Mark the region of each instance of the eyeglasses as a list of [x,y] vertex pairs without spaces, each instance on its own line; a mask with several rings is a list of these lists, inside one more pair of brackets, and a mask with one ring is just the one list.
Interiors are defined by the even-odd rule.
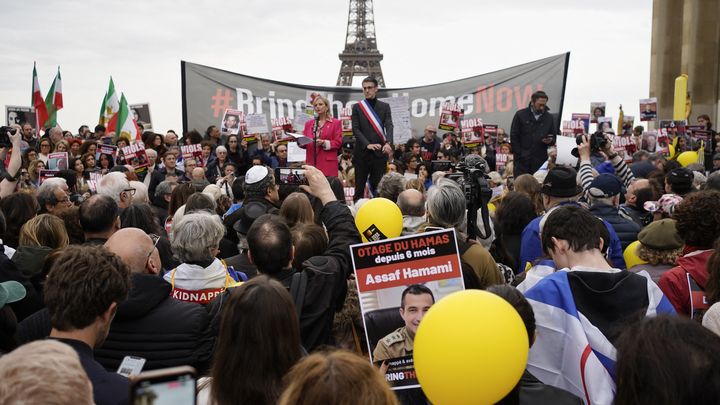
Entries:
[[153,242],[153,247],[148,254],[146,259],[146,263],[149,260],[152,254],[155,250],[160,239],[160,238],[158,235],[154,234],[148,234],[148,235],[151,239]]
[[127,193],[131,196],[135,195],[136,190],[131,188],[132,189],[125,189],[124,188],[123,193]]

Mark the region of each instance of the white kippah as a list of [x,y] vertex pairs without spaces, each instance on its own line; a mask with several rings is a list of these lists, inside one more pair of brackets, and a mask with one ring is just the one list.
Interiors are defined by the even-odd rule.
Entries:
[[245,179],[245,184],[254,184],[261,181],[269,174],[269,170],[266,166],[256,165],[251,168],[246,172]]

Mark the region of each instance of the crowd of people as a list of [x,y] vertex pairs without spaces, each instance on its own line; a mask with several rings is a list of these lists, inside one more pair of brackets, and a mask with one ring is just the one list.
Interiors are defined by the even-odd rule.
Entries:
[[[116,372],[126,355],[145,358],[144,371],[187,365],[197,370],[197,403],[308,404],[325,403],[364,404],[429,403],[421,388],[392,391],[381,370],[370,364],[349,246],[362,241],[352,218],[370,198],[386,198],[400,207],[403,236],[447,227],[456,231],[465,289],[487,290],[509,301],[523,320],[531,347],[526,372],[501,403],[560,404],[717,403],[720,398],[720,174],[698,163],[684,167],[671,157],[638,151],[630,164],[607,143],[596,149],[587,133],[579,138],[577,166],[556,165],[555,140],[545,106],[547,94],[535,93],[528,109],[519,111],[509,135],[501,128],[483,144],[466,148],[456,132],[442,133],[429,124],[420,137],[394,145],[391,119],[382,102],[374,100],[377,81],[363,81],[366,103],[353,110],[354,144],[342,139],[338,121],[329,114],[327,99],[317,98],[318,124],[308,123],[304,131],[316,141],[308,146],[307,166],[287,162],[287,145],[262,134],[253,144],[211,125],[204,133],[142,133],[150,166],[140,171],[98,151],[99,140],[110,135],[118,147],[135,142],[97,128],[81,127],[77,134],[50,127],[40,137],[29,123],[16,127],[9,147],[1,149],[0,224],[0,402],[125,404],[129,401],[130,381]],[[468,229],[467,195],[456,180],[455,164],[476,154],[492,191],[489,220],[487,234]],[[40,182],[50,152],[68,152],[70,167]],[[274,168],[301,167],[305,184],[280,184]],[[402,349],[409,354],[422,313],[413,317]],[[515,153],[500,171],[495,163],[496,144]],[[183,158],[179,145],[201,144],[202,157]],[[426,293],[422,286],[412,286],[411,296]],[[377,108],[379,128],[367,112]]]

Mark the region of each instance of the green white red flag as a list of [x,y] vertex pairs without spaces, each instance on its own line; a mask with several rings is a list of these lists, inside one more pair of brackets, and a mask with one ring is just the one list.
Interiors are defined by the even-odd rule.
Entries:
[[[36,110],[36,114],[37,120],[36,126],[40,127],[46,122],[48,118],[48,114],[47,107],[44,100],[43,100],[41,92],[37,75],[36,66],[34,62],[33,73],[33,82],[31,104]],[[38,130],[41,128],[37,128]]]
[[118,112],[112,116],[107,125],[107,132],[116,132],[115,139],[122,137],[130,141],[136,141],[141,139],[141,133],[134,119],[124,94],[122,94],[120,100]]
[[108,125],[111,118],[119,111],[120,105],[118,95],[115,89],[114,82],[111,76],[108,90],[106,93],[101,109],[101,113],[99,121],[99,125]]
[[45,99],[45,102],[48,115],[48,119],[46,123],[44,123],[43,127],[53,127],[57,126],[57,111],[63,108],[62,85],[61,77],[59,68],[58,66],[58,71],[54,81]]

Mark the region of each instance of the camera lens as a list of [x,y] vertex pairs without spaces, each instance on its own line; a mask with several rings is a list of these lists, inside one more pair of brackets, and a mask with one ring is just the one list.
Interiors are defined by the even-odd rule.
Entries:
[[11,130],[9,131],[11,135],[15,135],[17,131],[17,129],[15,128],[11,128],[13,129],[9,129]]

